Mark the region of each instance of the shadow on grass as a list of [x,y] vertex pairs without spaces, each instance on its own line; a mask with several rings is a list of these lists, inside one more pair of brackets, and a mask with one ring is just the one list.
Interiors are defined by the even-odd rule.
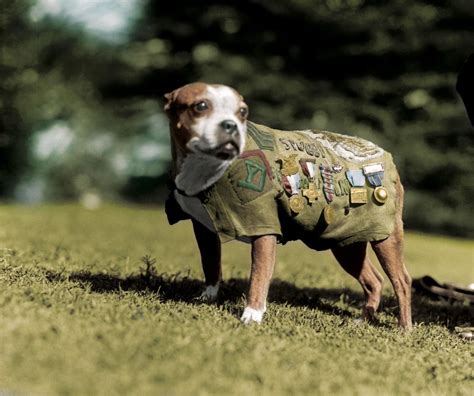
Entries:
[[[88,287],[91,291],[99,293],[112,293],[122,291],[131,291],[151,293],[155,293],[161,300],[168,301],[184,302],[192,304],[200,304],[204,303],[198,298],[204,288],[203,281],[185,276],[181,274],[169,275],[155,275],[136,274],[123,277],[107,274],[93,273],[85,271],[76,272],[69,274],[49,272],[47,274],[47,279],[53,282],[70,281],[77,282],[84,287]],[[288,282],[277,279],[272,281],[269,296],[269,302],[294,306],[306,306],[342,316],[353,317],[352,313],[345,309],[333,306],[331,301],[326,302],[323,300],[346,301],[344,302],[362,301],[363,295],[348,289],[329,289],[299,288]],[[244,299],[248,286],[248,280],[232,278],[221,283],[217,303],[239,303]]]
[[[188,277],[179,273],[174,275],[162,274],[136,274],[123,277],[109,274],[93,273],[84,271],[67,274],[48,271],[46,276],[49,281],[53,282],[72,281],[97,293],[113,293],[123,291],[132,291],[156,294],[158,298],[164,301],[170,301],[183,302],[191,304],[203,304],[198,298],[203,289],[203,281]],[[363,294],[346,288],[325,289],[311,288],[300,288],[288,282],[278,279],[273,279],[269,294],[269,301],[278,304],[286,304],[290,306],[304,306],[320,310],[324,312],[344,317],[355,318],[354,313],[340,306],[353,306],[362,307],[364,299]],[[452,328],[471,322],[474,312],[474,307],[456,303],[449,303],[445,301],[433,301],[423,296],[414,294],[413,299],[413,318],[416,323],[432,323]],[[237,303],[242,302],[248,287],[248,281],[244,279],[237,279],[233,278],[221,283],[218,303]],[[380,310],[396,317],[398,306],[395,297],[384,296]],[[238,315],[242,307],[229,308],[234,314]]]

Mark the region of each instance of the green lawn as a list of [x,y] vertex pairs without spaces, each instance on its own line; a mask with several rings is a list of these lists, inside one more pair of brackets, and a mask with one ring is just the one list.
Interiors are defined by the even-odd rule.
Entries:
[[[243,308],[249,265],[249,246],[235,242],[224,245],[224,287],[217,305],[202,304],[193,298],[200,293],[202,275],[190,224],[183,223],[170,228],[161,209],[109,206],[91,212],[72,204],[35,207],[0,206],[0,394],[133,395],[281,394],[414,395],[472,395],[474,383],[472,345],[453,333],[454,326],[472,323],[473,311],[466,306],[431,301],[415,295],[413,304],[415,328],[409,335],[396,329],[396,304],[387,281],[378,325],[356,324],[363,298],[358,284],[341,269],[329,253],[311,251],[297,242],[279,248],[277,266],[270,294],[269,310],[261,326],[244,327],[237,320]],[[413,277],[429,274],[443,282],[451,281],[463,284],[474,282],[473,264],[474,242],[408,233],[406,243],[407,265]],[[147,272],[141,258],[146,255],[157,260]]]

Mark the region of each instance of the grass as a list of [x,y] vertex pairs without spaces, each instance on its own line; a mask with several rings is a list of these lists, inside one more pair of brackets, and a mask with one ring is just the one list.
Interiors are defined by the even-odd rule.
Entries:
[[[357,283],[342,271],[328,252],[312,252],[297,242],[278,248],[278,262],[270,294],[269,310],[262,326],[241,326],[238,319],[243,307],[249,269],[249,246],[235,242],[224,245],[224,282],[222,294],[217,304],[203,304],[195,299],[202,287],[199,260],[190,225],[185,223],[170,227],[160,209],[107,206],[93,212],[71,205],[31,207],[0,206],[0,394],[127,395],[289,394],[394,395],[471,395],[473,387],[472,345],[453,334],[453,327],[472,322],[472,307],[430,301],[415,295],[413,307],[416,327],[409,335],[396,329],[396,302],[387,283],[377,325],[356,324],[354,320],[360,313],[362,295]],[[465,284],[474,281],[473,266],[474,242],[408,233],[406,243],[406,260],[413,277],[429,274],[441,281]]]

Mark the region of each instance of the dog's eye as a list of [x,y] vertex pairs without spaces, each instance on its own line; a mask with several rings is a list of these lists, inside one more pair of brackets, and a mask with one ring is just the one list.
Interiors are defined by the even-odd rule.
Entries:
[[239,112],[242,117],[246,117],[248,114],[248,108],[244,107],[241,107],[239,110]]
[[208,109],[208,106],[206,102],[205,101],[201,101],[195,104],[194,105],[194,110],[198,112],[200,112],[204,111]]

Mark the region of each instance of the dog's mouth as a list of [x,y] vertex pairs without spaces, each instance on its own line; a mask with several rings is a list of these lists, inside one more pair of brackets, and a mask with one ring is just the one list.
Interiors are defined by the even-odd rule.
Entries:
[[215,152],[215,156],[220,159],[225,160],[229,160],[234,158],[238,155],[239,151],[239,147],[237,146],[236,142],[232,141],[229,141],[217,147]]
[[236,157],[239,153],[239,147],[235,141],[227,141],[214,148],[201,152],[208,155],[213,156],[221,160],[230,160]]

